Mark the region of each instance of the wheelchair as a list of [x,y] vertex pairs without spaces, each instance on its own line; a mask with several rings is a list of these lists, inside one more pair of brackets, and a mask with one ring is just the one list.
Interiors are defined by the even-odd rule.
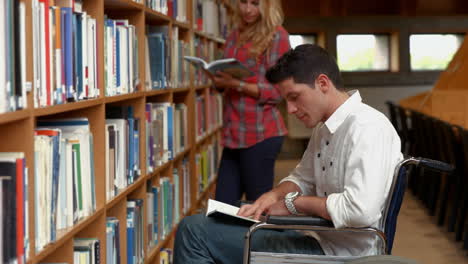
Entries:
[[[250,227],[245,236],[244,252],[243,259],[243,264],[280,263],[331,263],[335,264],[342,263],[402,263],[417,263],[400,258],[391,256],[392,247],[396,229],[397,217],[400,210],[404,194],[407,184],[408,176],[411,172],[412,166],[417,166],[438,172],[450,173],[454,170],[453,166],[443,162],[424,158],[407,157],[396,166],[392,183],[382,216],[383,220],[378,228],[353,228],[349,227],[343,228],[334,228],[332,222],[318,217],[302,216],[268,216],[264,222],[257,223]],[[374,233],[380,241],[376,256],[331,256],[327,255],[323,256],[299,254],[261,252],[255,252],[251,250],[251,239],[254,232],[261,229],[304,230],[310,231],[331,232],[349,232],[353,233],[366,232]]]

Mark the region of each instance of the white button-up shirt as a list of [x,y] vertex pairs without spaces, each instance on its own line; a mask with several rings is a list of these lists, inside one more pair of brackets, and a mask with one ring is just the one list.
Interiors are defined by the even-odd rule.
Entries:
[[[314,195],[320,197],[327,197],[326,206],[329,214],[336,228],[347,227],[374,227],[381,228],[382,214],[387,196],[391,185],[395,167],[402,158],[400,139],[389,120],[381,113],[362,102],[359,92],[355,90],[350,92],[350,96],[330,117],[325,123],[320,123],[313,129],[311,138],[302,159],[293,172],[281,182],[290,181],[298,185],[304,195]],[[377,236],[368,233],[317,232],[320,244],[327,255],[354,256],[376,254]]]

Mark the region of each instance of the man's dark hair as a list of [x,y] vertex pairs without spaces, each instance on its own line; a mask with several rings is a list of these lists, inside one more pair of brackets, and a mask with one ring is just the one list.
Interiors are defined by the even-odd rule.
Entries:
[[267,80],[271,83],[276,84],[292,77],[295,83],[300,83],[309,85],[310,87],[314,87],[314,80],[321,74],[326,74],[338,90],[344,90],[342,78],[335,59],[325,50],[319,46],[311,44],[304,44],[298,46],[294,49],[287,52],[280,58],[278,60],[276,64],[267,71],[266,76]]

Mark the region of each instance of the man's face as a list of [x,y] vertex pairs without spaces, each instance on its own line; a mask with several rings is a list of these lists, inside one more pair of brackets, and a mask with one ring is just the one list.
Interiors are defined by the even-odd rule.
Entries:
[[311,128],[315,127],[320,121],[324,121],[326,106],[326,99],[321,90],[316,87],[312,88],[308,85],[300,83],[295,83],[293,79],[292,78],[279,82],[278,86],[282,95],[286,100],[287,104],[287,109],[289,114],[294,114],[300,121],[304,123],[306,127]]

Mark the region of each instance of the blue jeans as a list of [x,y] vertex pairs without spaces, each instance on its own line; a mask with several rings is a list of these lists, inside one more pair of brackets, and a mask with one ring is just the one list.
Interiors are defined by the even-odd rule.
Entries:
[[[234,264],[241,264],[243,259],[244,237],[251,223],[231,217],[219,215],[207,217],[203,215],[199,214],[184,218],[179,225],[176,235],[174,249],[174,264],[198,264],[211,263]],[[256,231],[252,238],[252,249],[256,251],[322,255],[325,255],[317,241],[313,238],[294,231],[265,230]]]
[[222,202],[235,205],[241,198],[244,192],[246,195],[246,199],[253,201],[260,197],[262,194],[271,190],[273,186],[274,176],[274,167],[276,158],[281,148],[284,136],[279,136],[266,139],[248,148],[236,149],[224,148],[223,151],[218,174],[215,199]]

